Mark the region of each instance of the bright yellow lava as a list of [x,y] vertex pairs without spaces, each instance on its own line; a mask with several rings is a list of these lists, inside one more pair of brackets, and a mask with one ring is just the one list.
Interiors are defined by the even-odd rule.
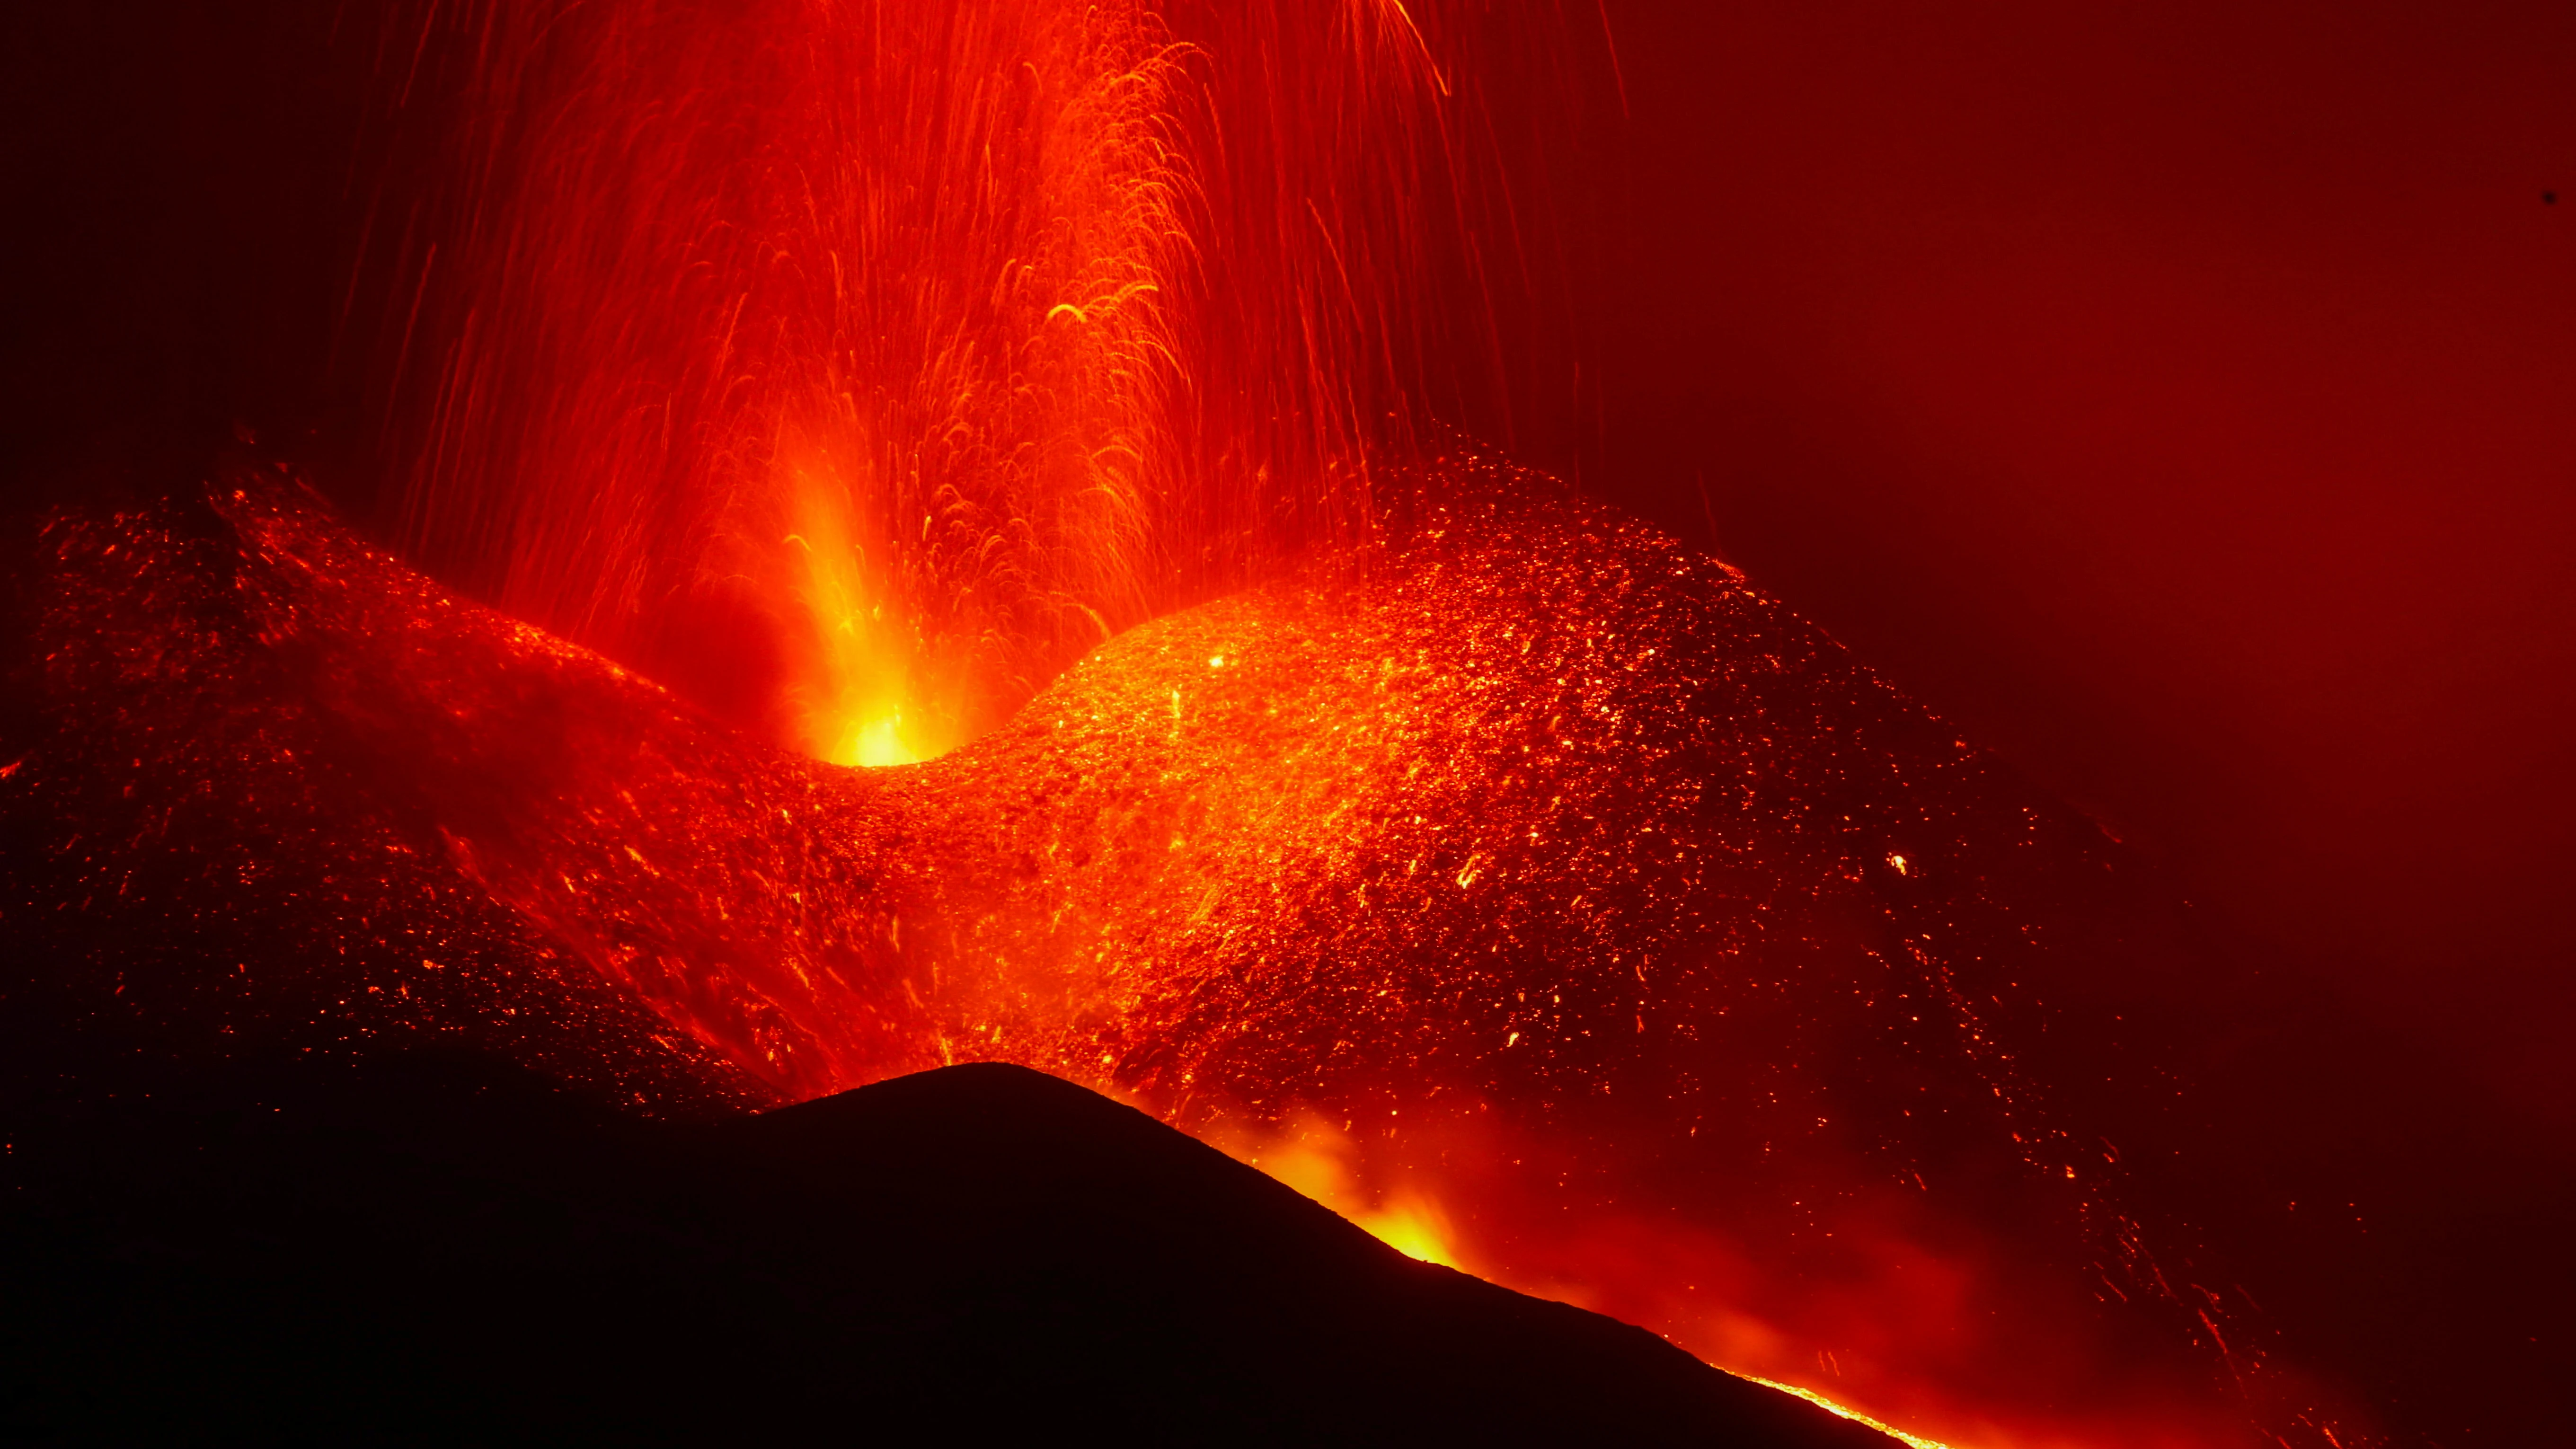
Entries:
[[868,767],[877,767],[917,763],[923,758],[902,736],[900,714],[845,722],[834,734],[836,741],[818,753],[830,763]]
[[1329,1208],[1399,1252],[1419,1260],[1454,1269],[1460,1267],[1451,1246],[1448,1220],[1434,1203],[1412,1192],[1400,1191],[1382,1197],[1363,1188],[1353,1162],[1357,1149],[1347,1133],[1318,1118],[1308,1117],[1277,1136],[1216,1143],[1221,1149]]
[[1748,1374],[1737,1374],[1748,1381],[1806,1400],[1836,1415],[1858,1423],[1889,1436],[1915,1449],[1954,1449],[1941,1441],[1910,1433],[1839,1404],[1816,1392],[1790,1384],[1771,1380]]
[[925,739],[920,719],[906,720],[906,707],[913,700],[901,628],[885,619],[882,582],[871,574],[852,519],[849,490],[827,463],[788,469],[787,510],[795,530],[783,535],[776,554],[778,595],[784,615],[802,614],[806,627],[785,639],[788,664],[787,698],[805,749],[817,758],[839,765],[875,767],[916,763],[941,752],[941,742]]
[[1364,1211],[1346,1214],[1356,1224],[1396,1250],[1416,1259],[1450,1268],[1457,1268],[1448,1246],[1443,1226],[1434,1215],[1410,1202],[1399,1202],[1381,1211]]

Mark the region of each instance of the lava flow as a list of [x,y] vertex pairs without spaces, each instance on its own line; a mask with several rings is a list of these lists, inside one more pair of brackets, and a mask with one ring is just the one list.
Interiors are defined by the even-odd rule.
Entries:
[[1471,447],[1428,448],[1429,418],[1496,352],[1501,323],[1443,321],[1508,268],[1465,133],[1495,128],[1473,64],[1505,29],[1479,6],[756,2],[731,15],[644,0],[617,6],[500,5],[434,21],[465,59],[448,180],[409,213],[392,403],[400,559],[365,542],[279,466],[244,457],[168,501],[54,514],[28,546],[0,774],[9,999],[69,1023],[44,1050],[117,1070],[260,1049],[351,1053],[414,1037],[468,1042],[649,1114],[700,1115],[795,1101],[945,1062],[1010,1060],[1113,1093],[1275,1172],[1420,1255],[1650,1326],[1710,1360],[1959,1446],[2357,1442],[2270,1348],[2259,1309],[2163,1207],[2152,1177],[2176,1091],[2156,1028],[2124,988],[2180,948],[2113,842],[1916,708],[1718,561]]

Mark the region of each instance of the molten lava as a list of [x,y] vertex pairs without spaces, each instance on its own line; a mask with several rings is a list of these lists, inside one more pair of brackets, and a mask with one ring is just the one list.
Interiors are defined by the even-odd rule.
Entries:
[[200,497],[52,517],[33,549],[1,774],[10,991],[71,1022],[50,1051],[119,1062],[443,1037],[504,1054],[640,1111],[684,1116],[796,1101],[944,1062],[1015,1061],[1112,1093],[1260,1164],[1414,1253],[1653,1327],[1710,1360],[1959,1444],[2153,1446],[2308,1432],[2312,1389],[2267,1357],[2252,1300],[2161,1213],[2149,1176],[2175,1091],[2154,1023],[2128,1014],[2119,982],[2168,960],[2169,928],[2110,840],[1903,699],[1720,562],[1474,451],[1411,446],[1499,353],[1500,324],[1454,317],[1534,261],[1463,137],[1497,127],[1471,62],[1499,25],[1476,6],[761,0],[736,14],[646,1],[493,6],[460,20],[469,66],[448,191],[413,212],[392,407],[404,562],[363,542],[276,468],[237,462]]
[[603,8],[530,0],[422,23],[470,54],[447,192],[420,202],[392,258],[405,351],[392,362],[401,535],[408,552],[513,613],[630,662],[783,742],[844,764],[926,757],[994,726],[1074,656],[1173,605],[1238,585],[1297,548],[1366,536],[1370,445],[1403,436],[1431,380],[1439,331],[1424,272],[1457,248],[1471,210],[1437,103],[1447,85],[1401,5],[1194,5],[767,0],[723,17],[654,0]]

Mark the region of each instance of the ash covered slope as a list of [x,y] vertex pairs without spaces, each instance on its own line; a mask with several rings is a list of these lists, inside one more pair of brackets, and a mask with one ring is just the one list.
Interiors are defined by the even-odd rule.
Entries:
[[1108,1435],[1124,1443],[1664,1444],[1776,1449],[1865,1449],[1893,1441],[1784,1395],[1718,1373],[1644,1331],[1408,1259],[1252,1169],[1083,1089],[1013,1066],[941,1069],[749,1119],[692,1127],[615,1117],[489,1061],[382,1055],[363,1068],[313,1062],[197,1077],[175,1094],[14,1121],[0,1262],[12,1308],[0,1330],[0,1430],[13,1442],[744,1442],[784,1435],[827,1442],[987,1442]]

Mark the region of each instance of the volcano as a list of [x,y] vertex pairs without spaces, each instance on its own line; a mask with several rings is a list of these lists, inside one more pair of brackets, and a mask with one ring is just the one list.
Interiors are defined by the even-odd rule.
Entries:
[[214,1],[139,23],[73,6],[30,18],[11,57],[12,324],[0,340],[0,1128],[28,1436],[496,1438],[515,1422],[702,1431],[965,1412],[1224,1437],[1649,1437],[1785,1412],[1756,1379],[1955,1449],[2427,1446],[2555,1434],[2567,1095],[2548,1050],[2562,637],[2555,318],[2567,314],[2555,13],[2474,26],[2289,5],[2132,15],[1360,0]]
[[1714,1371],[1648,1333],[1408,1259],[1267,1177],[1119,1105],[1033,1071],[996,1065],[943,1068],[761,1116],[701,1128],[636,1122],[565,1096],[541,1079],[449,1053],[206,1072],[152,1102],[17,1122],[6,1265],[12,1304],[5,1428],[12,1442],[703,1442],[774,1433],[999,1441],[1046,1433],[1150,1443],[1624,1442],[1856,1449],[1895,1441],[1796,1399]]
[[[958,1061],[1016,1062],[1111,1094],[1313,1191],[1416,1252],[1654,1326],[1706,1358],[1766,1378],[1793,1376],[1817,1340],[1868,1406],[1937,1424],[1974,1401],[2136,1442],[2245,1412],[2212,1382],[2214,1353],[2240,1392],[2285,1393],[2253,1310],[2193,1289],[2191,1244],[2122,1159],[2158,1151],[2156,1025],[2117,966],[2154,976],[2177,949],[2107,838],[1964,743],[1725,567],[1534,475],[1464,455],[1439,464],[1376,549],[1320,561],[1308,577],[1169,616],[1096,651],[991,736],[927,764],[857,772],[766,747],[603,658],[451,596],[350,532],[285,470],[242,458],[199,487],[120,511],[59,511],[26,539],[5,780],[13,1097],[25,1112],[168,1095],[206,1062],[365,1061],[423,1046],[474,1053],[631,1115],[694,1122],[806,1100]],[[1854,1333],[1851,1302],[1869,1302],[1881,1331]]]

